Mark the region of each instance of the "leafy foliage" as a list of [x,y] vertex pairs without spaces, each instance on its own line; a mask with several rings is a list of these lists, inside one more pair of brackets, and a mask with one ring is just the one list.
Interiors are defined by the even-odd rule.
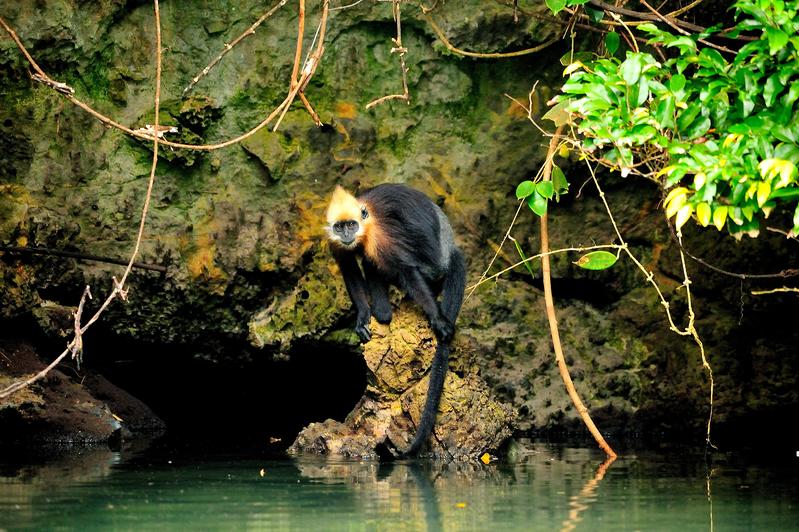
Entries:
[[[762,219],[780,204],[794,211],[791,234],[799,234],[799,173],[799,105],[799,9],[796,3],[779,0],[740,0],[734,5],[738,22],[731,36],[755,35],[730,58],[698,42],[713,34],[674,35],[651,24],[638,25],[636,30],[647,35],[650,43],[673,55],[663,63],[647,52],[627,51],[623,59],[616,56],[621,41],[617,33],[607,33],[604,56],[580,54],[564,70],[566,78],[556,109],[568,112],[568,122],[576,128],[581,149],[604,164],[625,174],[640,174],[659,181],[669,192],[663,205],[678,229],[693,217],[703,226],[726,227],[731,234],[757,235]],[[530,206],[536,213],[545,212],[547,195],[527,185]]]

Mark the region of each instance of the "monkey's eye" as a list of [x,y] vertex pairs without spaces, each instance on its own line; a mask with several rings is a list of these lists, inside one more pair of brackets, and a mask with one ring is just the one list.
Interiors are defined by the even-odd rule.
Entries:
[[368,219],[369,214],[364,206],[361,209],[361,216],[364,221],[367,217]]

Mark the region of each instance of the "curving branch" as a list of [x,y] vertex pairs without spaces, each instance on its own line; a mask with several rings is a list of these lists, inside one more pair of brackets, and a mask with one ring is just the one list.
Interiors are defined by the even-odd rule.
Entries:
[[[113,284],[111,291],[100,307],[85,325],[80,325],[85,299],[92,296],[87,286],[84,291],[77,309],[75,317],[75,335],[61,354],[44,369],[30,378],[13,383],[0,391],[0,399],[7,397],[19,390],[24,388],[44,377],[69,354],[79,363],[83,345],[83,335],[101,316],[114,299],[118,297],[126,301],[127,295],[125,283],[138,255],[143,236],[147,216],[151,199],[158,159],[159,138],[156,134],[152,139],[153,143],[153,156],[147,189],[142,209],[141,218],[134,247],[120,281],[112,277]],[[154,99],[154,130],[158,132],[158,121],[160,102],[160,89],[162,66],[160,10],[158,0],[153,0],[154,10],[156,49],[156,65]],[[35,66],[35,61],[29,58],[31,64]],[[0,19],[4,26],[8,29],[4,22]]]
[[421,7],[423,16],[439,39],[450,52],[467,57],[482,58],[509,58],[522,56],[536,53],[548,47],[558,41],[561,37],[556,36],[540,45],[530,48],[513,52],[501,53],[497,52],[493,53],[481,53],[468,51],[460,49],[451,44],[441,29],[432,18],[429,14],[429,9]]

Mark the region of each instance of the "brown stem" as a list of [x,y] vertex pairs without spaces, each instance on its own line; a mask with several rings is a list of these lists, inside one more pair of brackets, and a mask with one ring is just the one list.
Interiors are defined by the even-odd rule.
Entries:
[[[555,356],[559,371],[568,393],[576,409],[584,423],[600,447],[610,457],[618,456],[605,440],[591,418],[587,408],[583,403],[576,389],[570,376],[563,352],[559,334],[551,284],[547,218],[546,214],[541,217],[541,231],[542,275],[547,316],[549,323]],[[546,161],[543,177],[544,182],[550,180],[553,162],[552,161],[558,145],[559,136],[563,126],[560,126],[551,139]]]

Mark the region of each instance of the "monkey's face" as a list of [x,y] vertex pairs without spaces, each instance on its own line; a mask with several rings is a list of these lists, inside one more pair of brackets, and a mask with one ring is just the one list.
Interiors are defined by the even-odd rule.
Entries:
[[346,248],[353,248],[359,244],[364,234],[365,224],[363,223],[369,216],[365,207],[361,207],[360,212],[360,222],[353,219],[335,221],[329,228],[329,233],[332,240]]
[[334,223],[331,229],[331,238],[345,247],[353,247],[357,244],[358,234],[360,231],[360,224],[354,220],[347,220]]
[[327,214],[328,223],[327,230],[331,241],[345,248],[352,249],[362,242],[368,222],[369,214],[365,206],[360,204],[355,197],[345,191],[340,187],[336,187]]

